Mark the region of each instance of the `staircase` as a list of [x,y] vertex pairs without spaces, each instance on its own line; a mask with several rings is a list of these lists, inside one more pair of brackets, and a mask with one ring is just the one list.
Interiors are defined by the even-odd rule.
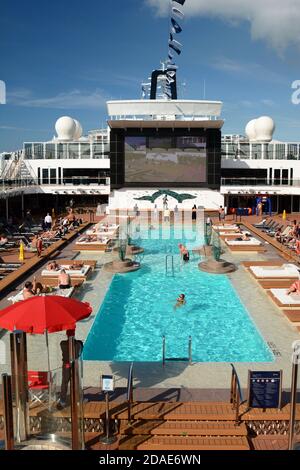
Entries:
[[29,181],[34,179],[33,171],[28,161],[25,160],[23,152],[17,155],[13,155],[7,162],[3,170],[1,175],[1,179],[6,180],[10,180]]
[[[102,401],[90,401],[83,404],[85,436],[86,448],[90,450],[141,450],[146,451],[169,450],[185,451],[190,450],[286,450],[290,415],[290,405],[286,404],[280,409],[248,409],[246,404],[240,405],[240,423],[236,423],[236,413],[231,404],[224,402],[133,402],[131,410],[131,423],[128,424],[128,405],[126,401],[113,401],[110,405],[111,431],[117,436],[117,441],[111,445],[105,445],[98,441],[104,431],[106,404]],[[43,404],[29,408],[30,428],[32,434],[44,433],[48,430],[62,436],[66,435],[70,436],[71,430],[71,411],[69,406],[60,411],[53,409],[50,417],[48,407]],[[0,439],[4,429],[3,407],[0,399]],[[296,416],[300,417],[300,405],[297,405]],[[300,420],[297,428],[300,442]]]
[[[235,424],[235,413],[231,404],[215,402],[194,402],[180,403],[158,402],[153,403],[147,402],[138,402],[133,404],[131,425],[127,423],[127,411],[112,412],[113,419],[117,419],[119,424],[117,449],[122,450],[141,450],[145,451],[174,450],[180,451],[191,450],[250,450],[250,445],[248,439],[248,429],[245,423]],[[100,447],[91,445],[95,449]]]

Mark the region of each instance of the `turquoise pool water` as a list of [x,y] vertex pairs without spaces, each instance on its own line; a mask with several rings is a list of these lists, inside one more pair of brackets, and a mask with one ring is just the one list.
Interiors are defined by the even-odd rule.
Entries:
[[[124,275],[115,275],[95,320],[84,347],[84,360],[130,361],[162,361],[162,337],[166,336],[166,356],[174,358],[183,358],[188,356],[188,338],[192,335],[192,357],[194,362],[269,362],[274,360],[273,355],[252,321],[247,311],[232,286],[227,276],[213,275],[201,272],[198,268],[199,258],[192,256],[189,263],[182,264],[178,251],[178,243],[184,241],[189,248],[201,245],[201,236],[189,229],[185,229],[185,236],[178,229],[164,230],[141,230],[139,243],[146,251],[138,260],[143,264],[139,271]],[[165,270],[166,254],[173,253],[174,265],[174,276]],[[180,293],[186,294],[186,305],[176,310],[173,308]]]

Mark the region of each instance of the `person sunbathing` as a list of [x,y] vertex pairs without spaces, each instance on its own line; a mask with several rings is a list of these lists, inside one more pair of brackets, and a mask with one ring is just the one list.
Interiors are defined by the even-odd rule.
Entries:
[[64,269],[62,269],[58,277],[58,287],[61,289],[69,289],[71,286],[71,279],[69,273],[68,275]]
[[250,234],[248,233],[244,233],[242,236],[242,240],[245,241],[250,241],[251,237],[250,239]]
[[276,232],[275,234],[275,238],[280,244],[282,241],[282,231],[280,227]]
[[29,281],[26,282],[23,289],[23,296],[24,300],[26,300],[36,295],[36,278],[34,278],[33,282]]
[[61,267],[55,262],[57,261],[52,261],[48,263],[47,266],[47,270],[52,271],[56,271]]
[[81,261],[74,261],[69,267],[69,269],[81,269],[84,265],[85,264]]
[[296,293],[294,294],[300,295],[300,280],[298,280],[294,282],[291,286],[286,292],[287,295],[290,295],[292,293]]
[[8,244],[8,239],[5,235],[1,235],[0,238],[0,246],[4,246],[7,242]]
[[243,233],[245,234],[241,234],[239,237],[235,238],[235,241],[250,241],[250,234],[248,233]]

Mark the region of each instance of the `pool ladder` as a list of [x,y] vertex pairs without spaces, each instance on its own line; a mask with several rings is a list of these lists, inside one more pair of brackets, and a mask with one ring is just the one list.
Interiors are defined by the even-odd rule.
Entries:
[[188,345],[188,357],[186,358],[167,358],[166,355],[166,340],[165,336],[163,336],[162,341],[162,361],[163,367],[165,367],[165,363],[168,362],[189,362],[189,366],[190,365],[192,364],[192,336],[189,336]]
[[[174,277],[174,258],[173,254],[167,254],[165,260],[165,271],[166,275],[170,275],[170,276]],[[169,262],[170,259],[170,264]]]

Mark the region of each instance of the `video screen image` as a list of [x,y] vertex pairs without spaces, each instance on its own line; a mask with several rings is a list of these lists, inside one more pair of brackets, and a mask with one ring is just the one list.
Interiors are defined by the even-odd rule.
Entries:
[[125,138],[125,181],[129,183],[161,183],[165,182],[174,183],[206,183],[206,138],[202,137],[182,136],[174,138],[135,136]]

